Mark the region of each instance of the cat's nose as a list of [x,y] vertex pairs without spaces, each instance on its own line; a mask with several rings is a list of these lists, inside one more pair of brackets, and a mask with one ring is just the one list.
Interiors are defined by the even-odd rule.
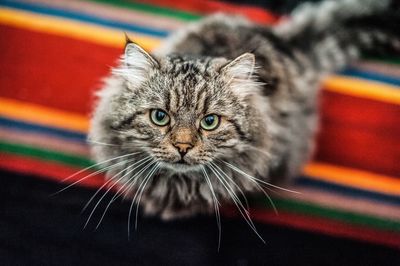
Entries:
[[181,156],[183,157],[188,151],[190,149],[193,147],[190,143],[175,143],[174,145],[178,150]]

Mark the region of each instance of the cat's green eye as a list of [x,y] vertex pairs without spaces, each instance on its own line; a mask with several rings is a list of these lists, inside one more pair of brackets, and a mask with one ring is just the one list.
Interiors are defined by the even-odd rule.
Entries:
[[213,114],[205,116],[200,122],[200,125],[203,129],[208,130],[213,130],[217,128],[219,126],[220,122],[220,117],[217,115]]
[[151,121],[155,124],[159,126],[164,126],[168,124],[170,120],[170,118],[168,114],[164,111],[160,109],[152,109],[150,115]]

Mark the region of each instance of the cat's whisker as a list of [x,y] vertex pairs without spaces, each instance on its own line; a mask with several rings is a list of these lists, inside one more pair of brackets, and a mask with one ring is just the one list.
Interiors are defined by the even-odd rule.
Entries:
[[62,180],[59,182],[64,182],[77,175],[91,169],[103,164],[119,159],[124,158],[130,156],[132,156],[143,152],[135,152],[133,153],[125,154],[123,155],[114,157],[98,163],[96,163],[90,166],[80,170]]
[[244,219],[249,226],[261,240],[265,243],[264,239],[261,237],[256,228],[250,216],[248,211],[244,207],[242,203],[233,190],[223,177],[221,176],[209,165],[209,167],[220,181],[221,183],[225,188],[228,193],[232,199],[237,208]]
[[148,182],[153,176],[159,168],[160,164],[159,161],[152,169],[148,175],[146,182],[145,182],[141,191],[138,198],[137,203],[135,217],[135,230],[137,230],[138,213],[139,211],[140,201],[146,186]]
[[219,166],[212,162],[211,163],[216,169],[217,170],[221,173],[237,188],[239,192],[242,196],[244,198],[247,209],[249,209],[249,204],[247,198],[241,188],[235,183],[233,179],[224,172]]
[[223,160],[219,159],[221,161],[224,163],[233,170],[247,177],[257,181],[265,185],[281,190],[292,193],[301,194],[301,192],[296,191],[288,189],[278,186],[272,184],[265,181],[252,176],[245,172],[233,165]]
[[[96,196],[109,182],[113,180],[114,176],[111,178],[97,190],[95,194],[91,197],[84,207],[83,206],[82,212],[84,212],[89,205]],[[148,157],[143,158],[140,160],[136,162],[132,165],[131,165],[124,169],[127,170],[132,167],[140,163],[144,160],[149,159],[150,156],[146,156]],[[129,163],[135,160],[136,159],[133,159],[126,161],[125,164]]]
[[[102,189],[107,186],[110,182],[114,181],[114,177],[116,176],[112,176],[95,192],[82,209],[81,212],[82,213],[84,212],[93,200]],[[135,160],[136,159],[130,159],[132,160],[124,161],[120,162],[120,164],[126,164],[131,162]]]
[[126,162],[125,161],[121,161],[103,168],[96,171],[83,177],[78,180],[74,182],[54,193],[49,196],[54,196],[62,192],[79,183],[89,178],[97,175],[98,174],[105,172],[122,164]]
[[[266,196],[272,207],[276,215],[277,214],[278,216],[278,211],[272,199],[266,191],[261,187],[257,181],[257,180],[250,178],[248,176],[244,176],[247,178],[256,185],[258,189],[262,191],[265,196]],[[229,165],[227,166],[229,167],[233,170]]]
[[[86,228],[91,218],[98,206],[104,198],[114,186],[120,182],[125,176],[126,175],[123,175],[117,179],[107,190],[97,202],[94,207],[89,216],[84,226],[84,228]],[[121,174],[127,170],[127,168],[124,168],[112,177],[111,179],[113,179]],[[128,168],[130,168],[129,166]]]
[[96,226],[96,230],[98,228],[101,222],[105,216],[109,208],[114,201],[123,195],[123,194],[127,189],[127,188],[129,185],[129,183],[126,183],[122,185],[121,186],[109,202],[104,210],[99,222]]
[[278,215],[279,215],[278,211],[270,195],[257,183],[255,183],[256,185],[263,193],[267,198],[271,205],[273,209],[275,214]]
[[204,166],[201,166],[201,167],[203,174],[212,194],[213,201],[216,218],[217,225],[219,234],[218,239],[218,252],[220,249],[221,238],[222,232],[221,223],[219,207],[220,204],[216,196],[210,179],[206,171]]
[[[128,239],[130,236],[130,231],[131,215],[133,206],[135,202],[136,196],[141,187],[145,180],[146,179],[143,179],[135,193],[135,195],[131,202],[130,209],[129,207],[128,220],[127,228],[128,232]],[[152,161],[146,165],[140,172],[141,175],[144,171],[145,171],[150,167],[155,166],[153,165],[157,162],[156,161]],[[133,182],[130,186],[130,187],[134,187],[133,186],[140,177],[140,175],[138,175],[138,177]]]
[[81,215],[85,211],[90,204],[97,195],[101,191],[110,183],[113,181],[113,178],[108,179],[99,189],[96,190],[96,191],[85,205],[82,209],[81,211]]
[[[108,204],[105,209],[100,220],[101,221],[104,217],[108,209],[115,200],[125,194],[132,186],[138,178],[138,176],[141,172],[141,170],[139,170],[139,172],[134,175],[130,178],[131,180],[132,178],[133,182],[128,181],[120,187]],[[146,163],[150,160],[146,160],[146,162],[144,162],[133,169],[129,170],[129,174],[145,163]],[[100,223],[96,226],[96,228],[98,227]]]
[[[105,216],[106,213],[109,208],[113,202],[125,192],[129,187],[129,182],[126,183],[120,187],[116,193],[110,201],[103,212],[102,216],[101,216],[100,220],[96,226],[96,230],[98,228],[101,223],[101,222]],[[126,177],[127,176],[140,167],[144,164],[151,160],[152,160],[149,155],[148,157],[145,158],[140,161],[142,161],[145,159],[147,159],[146,160],[132,169],[126,172],[126,174],[122,177]],[[131,178],[133,178],[137,175],[135,175]]]
[[[96,226],[96,230],[99,227],[106,214],[108,209],[117,197],[119,197],[118,194],[125,186],[124,184],[116,193],[111,199],[109,203],[107,205],[105,209],[102,214],[100,219]],[[134,171],[139,167],[150,160],[152,159],[150,158],[148,158],[148,160],[144,162],[140,165],[135,167],[132,169],[131,169],[124,174],[122,178],[126,177],[127,176]],[[127,167],[126,171],[128,169]]]
[[108,210],[112,203],[122,195],[121,192],[121,191],[125,189],[127,185],[127,183],[124,184],[120,186],[120,187],[115,193],[107,205],[104,211],[103,212],[101,217],[97,225],[96,224],[96,229],[100,226],[101,222],[105,216]]
[[[96,230],[98,228],[105,215],[107,211],[111,205],[115,200],[116,199],[122,195],[129,187],[129,183],[128,182],[121,186],[113,197],[108,204],[105,209],[101,217],[99,222],[96,226]],[[148,159],[140,165],[128,171],[125,175],[126,176],[133,172],[135,170],[142,165],[152,159]]]
[[232,188],[226,180],[216,172],[212,166],[213,165],[207,165],[215,175],[220,182],[225,188],[228,193],[232,199],[237,208],[246,222],[264,244],[265,244],[265,241],[258,232],[248,212],[244,207],[242,203]]
[[241,201],[234,191],[230,185],[225,179],[212,165],[208,165],[208,166],[214,174],[220,181],[230,195],[233,200],[234,200],[235,204],[238,203],[243,209],[247,214],[248,212],[248,211],[243,205]]
[[126,189],[122,192],[125,193],[127,191],[132,189],[132,188],[136,183],[140,177],[140,175],[146,171],[152,164],[154,161],[154,159],[151,159],[149,163],[145,167],[140,170],[130,178],[132,180],[128,181],[128,185]]

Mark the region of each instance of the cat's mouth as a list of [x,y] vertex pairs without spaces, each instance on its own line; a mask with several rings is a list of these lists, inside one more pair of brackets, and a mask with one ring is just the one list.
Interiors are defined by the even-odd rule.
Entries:
[[199,164],[195,164],[187,162],[187,161],[182,158],[179,160],[174,162],[170,161],[164,161],[163,166],[177,172],[186,172],[191,171],[198,170]]
[[190,165],[182,158],[178,161],[174,163],[180,165],[182,164],[185,165]]
[[193,167],[194,165],[189,163],[186,161],[182,159],[178,160],[180,161],[174,162],[171,164],[178,168],[179,168],[187,169]]

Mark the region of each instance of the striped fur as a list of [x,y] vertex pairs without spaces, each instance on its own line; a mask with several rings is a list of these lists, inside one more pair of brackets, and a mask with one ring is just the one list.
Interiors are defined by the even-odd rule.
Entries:
[[[222,15],[215,15],[188,26],[170,37],[153,57],[135,44],[128,43],[120,65],[106,81],[105,88],[98,93],[99,101],[92,119],[90,138],[109,145],[93,145],[93,153],[98,162],[133,152],[142,152],[129,157],[134,161],[146,160],[146,155],[153,159],[133,172],[129,172],[130,163],[124,163],[108,172],[109,178],[118,178],[126,194],[139,201],[136,195],[144,193],[141,203],[146,213],[161,215],[164,219],[213,211],[213,190],[218,201],[229,201],[232,193],[238,194],[259,191],[260,187],[250,176],[269,182],[282,182],[296,176],[312,154],[318,119],[318,89],[321,79],[329,72],[340,69],[364,52],[384,51],[389,52],[399,52],[399,33],[396,27],[385,24],[381,27],[370,23],[372,16],[381,16],[390,3],[384,1],[378,4],[368,0],[365,9],[357,9],[364,2],[355,0],[325,1],[315,6],[297,9],[292,20],[286,21],[273,28],[261,27],[241,18]],[[206,131],[199,127],[200,120],[207,114],[218,114],[221,118],[220,126],[216,130]],[[159,127],[149,120],[152,109],[164,109],[172,119],[167,126]],[[187,139],[192,148],[183,157],[174,146],[178,139]],[[399,15],[394,13],[393,18],[399,21]],[[347,7],[347,13],[337,13]],[[156,172],[152,172],[153,166],[159,166]],[[211,182],[205,182],[208,175]]]

